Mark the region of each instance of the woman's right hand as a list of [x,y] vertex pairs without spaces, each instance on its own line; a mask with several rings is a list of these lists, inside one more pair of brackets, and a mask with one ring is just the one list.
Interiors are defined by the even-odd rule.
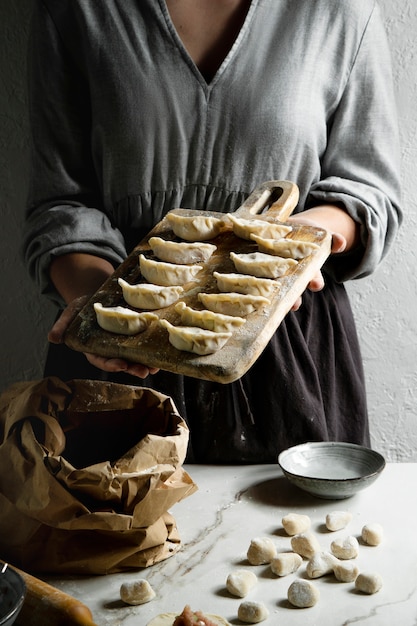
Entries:
[[[113,373],[118,372],[123,372],[142,379],[146,378],[148,375],[158,373],[158,368],[150,368],[145,365],[129,362],[119,358],[110,358],[88,353],[84,353],[88,361],[94,366],[104,371]],[[77,298],[70,302],[56,321],[48,333],[48,340],[52,343],[58,344],[64,342],[65,333],[71,323],[86,303],[90,296],[86,295]]]

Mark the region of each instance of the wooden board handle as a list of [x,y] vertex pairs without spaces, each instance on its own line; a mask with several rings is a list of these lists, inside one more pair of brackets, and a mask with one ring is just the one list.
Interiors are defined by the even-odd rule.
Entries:
[[298,202],[299,198],[299,190],[297,185],[290,181],[284,181],[272,180],[263,183],[255,189],[236,212],[239,217],[251,216],[261,213],[274,217],[284,222],[291,214]]

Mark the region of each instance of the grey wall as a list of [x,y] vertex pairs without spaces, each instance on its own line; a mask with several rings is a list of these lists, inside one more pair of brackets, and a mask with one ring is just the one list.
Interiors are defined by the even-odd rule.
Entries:
[[[401,129],[403,162],[403,191],[406,214],[405,223],[395,248],[373,276],[348,286],[360,334],[367,379],[373,445],[393,461],[417,461],[417,368],[416,364],[417,308],[416,252],[417,218],[415,190],[417,153],[417,63],[417,6],[414,0],[381,0],[392,50]],[[19,255],[19,244],[28,170],[25,74],[25,52],[31,0],[1,0],[0,11],[0,212],[2,228],[0,235],[0,284],[1,288],[0,325],[1,357],[0,392],[14,382],[40,378],[46,349],[46,335],[54,315],[53,307],[39,295],[27,276]]]

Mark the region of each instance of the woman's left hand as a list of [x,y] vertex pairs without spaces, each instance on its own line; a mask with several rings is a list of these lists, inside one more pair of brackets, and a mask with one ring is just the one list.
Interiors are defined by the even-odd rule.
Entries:
[[[359,226],[344,209],[333,205],[321,205],[289,217],[286,222],[290,223],[301,224],[314,227],[323,228],[331,233],[332,237],[331,250],[331,254],[341,253],[352,249],[357,243],[359,239]],[[320,270],[309,283],[307,288],[311,291],[316,292],[324,288],[325,284],[322,272]],[[299,309],[302,303],[301,295],[292,306],[292,310],[295,311]]]

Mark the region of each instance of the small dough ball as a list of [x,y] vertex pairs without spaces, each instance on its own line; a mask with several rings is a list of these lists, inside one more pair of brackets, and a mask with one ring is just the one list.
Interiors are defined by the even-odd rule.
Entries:
[[375,573],[361,572],[357,577],[355,581],[355,589],[363,593],[368,594],[373,594],[377,592],[382,588],[383,584],[382,578],[379,574]]
[[330,531],[335,531],[343,529],[349,524],[352,519],[352,514],[347,511],[334,511],[326,514],[326,528]]
[[362,529],[361,537],[364,542],[365,543],[370,546],[376,546],[380,544],[383,538],[383,529],[381,525],[377,523],[373,523],[371,524],[366,524]]
[[281,577],[297,571],[300,566],[302,562],[302,557],[298,554],[294,552],[285,552],[277,555],[271,562],[271,569],[274,574]]
[[308,608],[314,606],[318,601],[320,597],[319,591],[314,584],[307,580],[295,580],[290,586],[287,593],[288,601],[294,606],[298,608]]
[[292,537],[291,542],[291,546],[293,551],[306,558],[309,559],[317,552],[321,551],[320,545],[315,535],[311,532],[305,532]]
[[353,536],[348,536],[348,537],[337,539],[331,543],[331,551],[333,555],[340,559],[346,560],[356,558],[359,553],[359,544],[357,539]]
[[259,537],[251,540],[249,548],[247,552],[247,556],[248,560],[251,565],[259,565],[266,564],[270,563],[277,553],[276,547],[274,543],[270,538],[266,537]]
[[133,582],[123,583],[120,588],[120,594],[121,600],[127,604],[134,605],[139,605],[148,602],[154,598],[156,594],[147,580],[143,579],[138,580]]
[[316,552],[311,558],[308,562],[306,568],[306,573],[309,578],[318,578],[325,575],[332,573],[337,561],[336,557],[330,553],[326,552]]
[[359,574],[359,569],[355,562],[351,561],[336,561],[333,570],[336,579],[340,582],[354,582]]
[[301,514],[294,513],[290,513],[282,518],[282,524],[285,530],[288,535],[293,536],[305,532],[309,530],[311,526],[311,521],[309,516]]
[[226,582],[226,587],[229,593],[235,596],[243,598],[247,595],[252,588],[256,585],[257,581],[257,576],[252,572],[247,570],[241,569],[243,570],[237,570],[228,575]]
[[252,624],[257,623],[263,621],[269,617],[269,612],[265,605],[260,602],[256,602],[244,601],[239,605],[238,610],[238,619],[243,622]]

